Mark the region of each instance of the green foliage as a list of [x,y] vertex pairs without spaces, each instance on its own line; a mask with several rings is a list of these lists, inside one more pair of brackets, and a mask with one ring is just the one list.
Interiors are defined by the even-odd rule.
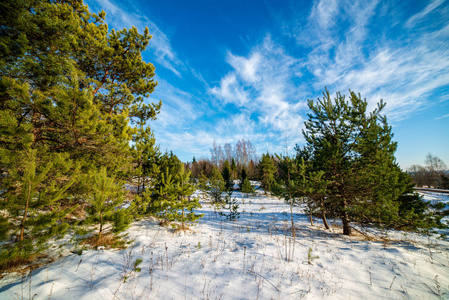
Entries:
[[339,92],[333,100],[326,89],[323,99],[316,102],[309,100],[308,105],[312,112],[309,116],[304,133],[308,148],[312,157],[312,164],[315,171],[323,172],[322,179],[328,181],[326,207],[331,213],[339,216],[342,220],[344,234],[351,234],[350,222],[354,221],[381,224],[392,224],[396,222],[399,208],[397,200],[400,195],[404,193],[406,185],[401,183],[399,179],[402,172],[397,165],[394,156],[397,144],[391,140],[393,135],[385,117],[380,114],[386,105],[381,101],[373,112],[367,113],[367,102],[354,92],[350,93],[349,102]]
[[236,197],[232,198],[231,195],[226,195],[225,198],[224,202],[222,205],[222,209],[229,211],[230,212],[219,212],[219,216],[224,216],[227,220],[232,221],[234,221],[239,218],[240,214],[238,211],[239,203],[238,205]]
[[[19,236],[15,241],[4,245],[20,256],[24,250],[36,251],[45,247],[44,239],[64,233],[68,227],[77,224],[78,220],[70,220],[65,216],[87,200],[88,219],[83,224],[105,217],[103,221],[98,221],[101,228],[104,221],[114,221],[114,231],[123,230],[130,221],[131,210],[120,210],[116,214],[112,212],[118,204],[124,180],[138,177],[140,192],[153,183],[146,181],[158,172],[154,167],[158,151],[151,130],[146,124],[148,120],[154,120],[162,103],[145,104],[145,100],[158,84],[154,80],[154,66],[142,60],[142,54],[151,38],[147,28],[140,35],[136,28],[109,31],[105,22],[105,13],[94,14],[80,1],[1,1],[0,9],[9,13],[0,15],[0,136],[0,202],[6,217],[0,220],[2,235]],[[113,189],[100,195],[102,181]],[[18,234],[11,224],[23,232]],[[103,174],[103,167],[112,177]]]
[[126,210],[120,209],[120,206],[123,202],[123,190],[120,186],[116,184],[114,176],[108,176],[107,173],[106,167],[102,167],[92,178],[92,195],[88,200],[89,205],[86,209],[88,216],[84,222],[85,225],[95,224],[99,227],[98,232],[98,237],[100,241],[101,239],[105,222],[113,222],[114,225],[113,232],[119,232],[127,228],[132,220]]
[[168,166],[166,167],[165,172],[161,174],[161,178],[159,184],[158,182],[159,189],[155,191],[154,199],[151,202],[149,208],[150,212],[164,219],[164,223],[167,223],[170,211],[173,207],[176,202],[178,197],[175,184],[172,176],[169,172]]
[[247,197],[249,194],[253,194],[255,193],[255,189],[254,186],[252,186],[248,178],[245,178],[245,179],[242,185],[242,193],[246,194]]
[[308,255],[307,260],[309,265],[313,265],[313,262],[314,260],[319,258],[319,256],[314,256],[312,253],[313,251],[311,247],[309,247],[308,251]]
[[222,201],[222,194],[226,191],[225,184],[225,183],[221,174],[218,169],[218,168],[214,167],[214,168],[208,182],[207,189],[208,194],[211,198],[213,203],[221,203]]
[[[63,175],[52,172],[53,163],[49,162],[38,168],[36,153],[35,149],[27,152],[18,153],[15,170],[11,170],[3,183],[3,190],[0,195],[0,208],[6,217],[0,218],[0,225],[2,238],[10,236],[11,240],[0,245],[0,265],[7,266],[8,262],[27,258],[46,249],[48,240],[53,237],[59,237],[65,234],[69,226],[65,217],[77,207],[72,206],[62,207],[61,199],[67,198],[67,190],[73,185],[73,181],[64,180]],[[60,156],[53,156],[56,164],[64,159]]]
[[223,165],[221,174],[225,183],[225,189],[229,192],[231,192],[233,189],[234,184],[232,178],[232,172],[231,167],[229,163],[230,162],[226,160]]
[[[163,218],[165,224],[169,221],[177,221],[181,222],[181,227],[185,229],[185,222],[194,222],[203,216],[202,214],[195,214],[194,209],[202,207],[198,200],[200,199],[194,198],[192,200],[191,196],[196,189],[196,185],[192,183],[190,178],[191,172],[185,170],[184,165],[179,163],[179,171],[172,176],[167,165],[164,173],[162,173],[161,180],[158,184],[160,190],[156,190],[149,207],[151,212],[156,215]],[[171,166],[177,168],[179,159],[171,159],[176,163]]]
[[204,215],[202,214],[195,214],[194,209],[201,208],[201,205],[198,198],[191,198],[191,195],[196,191],[196,185],[192,184],[190,178],[191,172],[184,169],[183,165],[178,176],[178,182],[176,188],[177,198],[177,202],[172,205],[172,211],[170,216],[171,220],[180,221],[181,223],[181,228],[185,228],[185,222],[195,222]]
[[243,185],[243,184],[246,178],[247,180],[248,176],[245,168],[242,168],[240,175],[240,181],[239,186],[241,190]]
[[275,177],[277,170],[273,160],[268,153],[264,154],[263,153],[261,160],[259,164],[259,176],[261,183],[262,186],[265,192],[265,193],[271,189],[275,181]]
[[143,259],[139,258],[135,260],[133,266],[133,271],[138,272],[142,271],[140,270],[142,269],[138,266],[143,262]]
[[159,166],[158,162],[160,155],[159,147],[155,143],[154,135],[150,128],[143,126],[137,129],[137,133],[133,137],[134,144],[132,148],[133,159],[135,166],[133,171],[135,180],[137,180],[137,193],[140,194],[144,192],[148,188],[153,188],[156,182],[155,181],[159,172]]

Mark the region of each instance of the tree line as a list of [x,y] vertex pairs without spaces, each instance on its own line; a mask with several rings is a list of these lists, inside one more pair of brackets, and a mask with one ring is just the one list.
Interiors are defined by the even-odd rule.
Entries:
[[412,165],[408,170],[408,172],[417,186],[422,187],[434,188],[439,189],[449,189],[449,173],[446,165],[440,158],[429,153],[426,157],[424,166],[418,165]]

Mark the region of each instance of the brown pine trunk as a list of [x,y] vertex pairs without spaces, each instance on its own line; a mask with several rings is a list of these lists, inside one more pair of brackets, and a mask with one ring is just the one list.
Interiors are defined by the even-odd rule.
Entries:
[[100,223],[99,236],[99,240],[101,240],[102,232],[103,223],[103,219],[102,212],[100,214]]
[[182,212],[182,229],[186,228],[184,226],[185,213],[185,209],[183,207]]
[[351,229],[350,224],[349,217],[346,211],[346,200],[343,201],[343,202],[341,218],[342,218],[343,230],[343,234],[346,235],[350,235],[351,233]]
[[294,199],[290,198],[290,207],[291,219],[292,233],[292,237],[295,238],[295,229],[294,225],[293,210],[293,200]]
[[327,230],[331,229],[330,228],[329,224],[328,224],[325,212],[324,207],[323,199],[321,199],[320,203],[322,216],[322,220],[324,225]]
[[29,205],[29,203],[31,195],[31,182],[29,182],[28,191],[26,202],[25,210],[22,221],[21,225],[20,238],[19,240],[22,241],[24,240],[24,236],[25,222],[26,222]]
[[330,227],[327,221],[325,213],[323,211],[322,216],[322,220],[324,225],[327,230],[331,229],[330,228]]

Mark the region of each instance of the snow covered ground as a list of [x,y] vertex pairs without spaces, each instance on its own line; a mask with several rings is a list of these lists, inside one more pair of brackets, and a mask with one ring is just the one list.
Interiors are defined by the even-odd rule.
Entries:
[[191,232],[175,232],[147,220],[135,223],[128,231],[132,244],[126,250],[86,250],[80,255],[70,254],[25,276],[7,276],[0,281],[0,299],[176,299],[432,299],[449,298],[449,241],[415,234],[391,231],[381,233],[386,238],[367,241],[361,234],[347,237],[340,234],[341,230],[336,222],[331,232],[325,231],[318,219],[312,227],[300,207],[295,209],[296,240],[291,239],[289,207],[280,200],[262,195],[246,198],[236,191],[234,195],[239,201],[240,218],[235,221],[226,221],[224,217],[217,215],[209,204],[204,203],[201,212],[205,214],[198,224],[191,226]]

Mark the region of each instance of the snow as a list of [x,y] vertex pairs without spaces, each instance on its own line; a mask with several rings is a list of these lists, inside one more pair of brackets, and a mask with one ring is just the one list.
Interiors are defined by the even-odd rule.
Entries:
[[[449,297],[449,241],[413,233],[371,230],[384,237],[369,241],[357,234],[351,237],[343,236],[336,221],[331,231],[325,231],[319,219],[315,219],[312,227],[301,207],[295,207],[296,240],[291,237],[289,207],[281,200],[263,195],[260,191],[256,196],[246,198],[238,192],[233,192],[239,203],[240,218],[235,221],[227,221],[216,213],[211,205],[205,202],[199,212],[206,215],[187,232],[176,232],[169,228],[160,227],[156,222],[146,220],[135,223],[127,232],[132,244],[125,250],[86,250],[80,255],[72,254],[63,256],[54,262],[33,271],[30,276],[7,275],[0,282],[0,299],[152,299],[369,299],[436,299]],[[142,258],[142,263],[134,268],[134,261]]]

